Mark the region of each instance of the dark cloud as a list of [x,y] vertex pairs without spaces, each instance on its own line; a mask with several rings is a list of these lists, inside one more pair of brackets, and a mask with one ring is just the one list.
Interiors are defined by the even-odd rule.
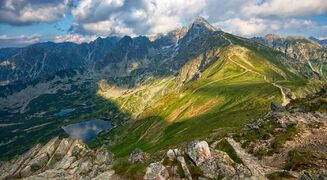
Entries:
[[34,23],[47,22],[54,22],[61,18],[65,16],[65,15],[69,10],[72,4],[70,0],[2,0],[0,3],[0,23],[4,23],[14,25],[26,25]]

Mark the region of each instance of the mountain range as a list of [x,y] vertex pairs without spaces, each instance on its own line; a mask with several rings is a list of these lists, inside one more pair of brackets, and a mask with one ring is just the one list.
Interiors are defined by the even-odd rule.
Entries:
[[[186,27],[152,37],[140,36],[135,38],[131,36],[99,38],[89,43],[40,43],[21,48],[0,48],[0,115],[0,149],[1,159],[7,160],[26,151],[38,143],[44,143],[57,136],[61,138],[70,136],[63,130],[65,126],[93,119],[101,119],[111,122],[113,126],[111,130],[100,132],[95,140],[86,143],[92,148],[107,148],[118,158],[114,167],[115,171],[126,177],[133,178],[144,177],[145,165],[149,165],[151,158],[158,160],[166,150],[181,147],[187,142],[197,139],[205,140],[213,146],[217,146],[221,140],[234,134],[245,134],[243,138],[247,138],[248,143],[258,140],[244,131],[244,126],[249,124],[253,119],[259,119],[268,113],[273,102],[275,108],[290,107],[302,101],[297,100],[318,92],[326,82],[327,74],[327,49],[316,41],[308,38],[292,36],[287,37],[269,34],[264,37],[246,38],[227,33],[211,25],[204,19],[199,17]],[[126,159],[136,149],[140,149],[152,157],[144,164],[139,166],[128,163]],[[203,167],[198,164],[191,153],[185,152],[190,159],[185,161],[196,164],[193,168],[199,168],[205,177],[214,179],[221,176],[203,173]],[[326,103],[324,94],[319,94],[313,102],[317,104],[319,113],[327,113],[322,110]],[[277,142],[283,144],[295,137],[296,133],[289,135],[287,124],[278,136],[288,137]],[[43,172],[51,166],[43,164],[34,171],[20,177],[26,177]],[[76,154],[89,151],[91,156],[98,156],[97,152],[84,148]],[[267,138],[274,142],[273,133],[269,131]],[[55,147],[66,141],[50,140],[56,143]],[[76,155],[82,164],[84,155]],[[39,159],[38,155],[29,155],[31,159]],[[78,172],[77,176],[82,177],[86,172]],[[227,139],[230,144],[235,145],[233,140]],[[73,155],[67,149],[67,157]],[[273,153],[279,153],[273,146]],[[280,164],[274,168],[282,168]],[[44,162],[50,162],[48,157]],[[61,111],[68,112],[60,115]],[[67,142],[81,144],[79,142]]]

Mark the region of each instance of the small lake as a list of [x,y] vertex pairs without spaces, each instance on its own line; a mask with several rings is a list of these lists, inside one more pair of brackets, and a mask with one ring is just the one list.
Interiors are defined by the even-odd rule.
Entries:
[[68,115],[76,110],[82,110],[91,108],[95,106],[96,105],[92,105],[80,104],[82,105],[77,105],[70,108],[66,108],[62,109],[57,113],[54,115],[62,117]]
[[56,113],[56,116],[63,116],[67,115],[76,110],[76,108],[68,108],[66,109],[62,109],[60,112]]
[[84,121],[79,123],[67,125],[68,126],[63,126],[62,129],[64,129],[65,132],[69,134],[71,138],[76,139],[80,139],[84,141],[84,142],[88,142],[95,139],[98,133],[105,130],[110,130],[112,127],[112,122],[110,121],[106,121],[99,119],[93,119],[95,120]]

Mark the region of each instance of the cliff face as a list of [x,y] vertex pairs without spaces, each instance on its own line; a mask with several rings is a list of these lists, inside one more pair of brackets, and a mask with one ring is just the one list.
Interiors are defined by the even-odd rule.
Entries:
[[115,179],[114,171],[110,168],[114,160],[114,157],[112,153],[108,152],[105,148],[101,148],[95,151],[88,148],[84,143],[79,140],[53,138],[45,145],[37,145],[22,155],[8,162],[3,162],[0,166],[0,179],[58,179],[88,179],[92,178],[97,179]]

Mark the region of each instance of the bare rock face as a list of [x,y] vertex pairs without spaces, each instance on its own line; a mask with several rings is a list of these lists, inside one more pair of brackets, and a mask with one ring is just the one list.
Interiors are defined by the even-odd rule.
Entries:
[[96,163],[99,164],[104,164],[109,165],[113,163],[115,158],[114,159],[114,154],[109,151],[107,151],[107,150],[103,145],[101,148],[96,151]]
[[217,179],[221,177],[224,177],[228,179],[234,178],[236,176],[243,176],[250,177],[251,175],[248,171],[244,170],[244,166],[236,164],[229,156],[228,154],[222,151],[214,150],[215,149],[210,149],[208,143],[204,141],[193,141],[187,144],[186,152],[196,165],[198,167],[202,170],[204,177],[208,178]]
[[204,162],[210,159],[211,158],[211,154],[208,143],[204,141],[192,141],[187,144],[187,150],[186,152],[193,161],[197,166],[202,164]]
[[139,149],[135,149],[130,155],[129,160],[131,163],[136,164],[141,164],[145,162],[146,160],[146,155],[143,151]]
[[151,163],[148,167],[146,173],[146,175],[144,177],[145,180],[164,180],[169,178],[169,173],[165,166],[164,166],[159,162],[155,162],[157,163]]
[[306,171],[305,170],[299,178],[301,180],[323,180],[327,179],[327,170],[322,170],[312,173],[310,173]]
[[285,111],[285,108],[281,105],[277,103],[273,102],[271,104],[271,110],[273,111],[280,112]]
[[162,179],[162,174],[166,175],[168,171],[167,179],[211,179],[245,179],[251,177],[251,173],[248,168],[241,164],[237,164],[229,157],[227,153],[218,150],[210,149],[208,143],[205,141],[191,141],[186,146],[185,151],[178,149],[171,149],[166,153],[166,157],[160,162],[154,163],[149,166],[145,175],[143,179]]
[[[107,176],[108,174],[108,178],[113,175],[115,171],[111,170],[111,165],[114,160],[114,155],[103,147],[95,151],[88,148],[84,143],[79,140],[54,138],[45,145],[44,146],[38,145],[16,159],[9,162],[6,162],[0,165],[1,174],[0,175],[0,179],[16,179],[20,178],[25,179],[88,179]],[[99,178],[102,179],[106,178]]]

